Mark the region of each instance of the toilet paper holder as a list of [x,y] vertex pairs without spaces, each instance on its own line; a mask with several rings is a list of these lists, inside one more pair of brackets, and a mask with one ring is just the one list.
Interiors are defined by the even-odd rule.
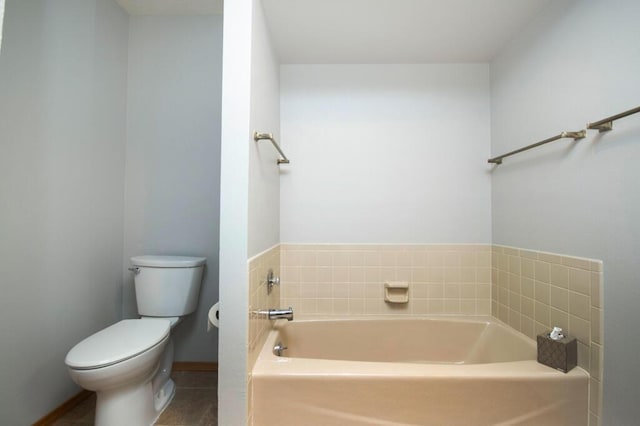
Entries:
[[220,308],[220,302],[216,302],[210,309],[208,313],[208,318],[207,329],[208,333],[210,331],[215,327],[215,328],[219,328],[219,324],[220,316],[219,312]]

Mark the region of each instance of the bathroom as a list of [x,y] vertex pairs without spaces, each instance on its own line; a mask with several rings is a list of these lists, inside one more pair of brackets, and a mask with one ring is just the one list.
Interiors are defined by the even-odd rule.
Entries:
[[[453,57],[448,43],[436,50],[437,59],[417,58],[377,40],[343,49],[311,42],[340,37],[341,23],[356,16],[387,23],[400,3],[416,8],[425,19],[443,2],[377,2],[373,15],[364,14],[362,1],[336,10],[319,2],[239,1],[225,3],[223,48],[221,15],[210,19],[216,34],[180,31],[177,17],[172,32],[158,30],[171,23],[147,22],[112,7],[112,1],[29,2],[7,0],[0,62],[2,233],[3,338],[0,419],[6,424],[32,424],[79,391],[68,378],[63,362],[66,352],[82,338],[122,318],[134,316],[128,258],[149,249],[207,256],[207,273],[197,313],[185,321],[177,340],[177,360],[219,362],[219,424],[247,423],[249,311],[263,300],[251,299],[247,260],[279,244],[490,244],[602,260],[604,272],[604,337],[601,422],[606,425],[633,425],[640,414],[635,390],[640,374],[634,360],[638,347],[638,224],[640,201],[633,186],[638,177],[632,164],[638,153],[638,115],[616,121],[611,132],[588,131],[585,139],[560,141],[504,160],[498,167],[487,163],[487,159],[639,105],[638,5],[632,1],[522,1],[530,15],[509,32],[491,58]],[[158,68],[150,55],[171,47],[178,34],[211,39],[210,62],[212,87],[196,89],[181,103],[179,88],[168,94],[174,102],[139,104],[175,78],[169,62]],[[191,206],[210,193],[209,204],[192,208],[202,217],[186,219],[175,206],[145,184],[148,177],[170,185],[175,175],[164,175],[166,160],[191,151],[175,174],[191,176],[194,190],[181,206]],[[224,306],[219,337],[206,331],[206,310],[219,298]],[[253,142],[253,131],[272,132],[292,163],[276,166],[277,154],[268,141]],[[205,133],[213,136],[184,152],[159,138],[179,132],[192,142]],[[315,20],[329,30],[311,41],[304,31]],[[298,34],[278,32],[284,7]],[[503,2],[491,1],[485,9],[507,22],[507,12],[494,13]],[[460,16],[486,17],[465,2]],[[286,42],[299,38],[306,48],[286,51]],[[223,99],[221,104],[194,104],[194,96],[207,92],[201,102]],[[385,49],[398,55],[385,59],[374,54]],[[407,64],[394,69],[362,64]],[[201,76],[180,84],[210,82]],[[352,50],[366,51],[374,56],[361,58]],[[12,10],[25,16],[12,24]],[[192,161],[208,158],[197,171]],[[287,294],[287,276],[283,276],[281,292]],[[320,109],[318,118],[304,114]],[[431,99],[443,102],[430,109]],[[295,312],[309,307],[293,305]]]

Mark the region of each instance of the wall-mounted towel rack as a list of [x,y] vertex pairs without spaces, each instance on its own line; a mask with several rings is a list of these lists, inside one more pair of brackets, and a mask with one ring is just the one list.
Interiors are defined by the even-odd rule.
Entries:
[[[572,138],[575,140],[581,139],[586,137],[586,129],[574,132],[563,132],[560,134],[555,136],[499,156],[489,159],[487,163],[502,164],[502,159],[504,158],[554,141],[565,138]],[[613,125],[613,121],[635,114],[640,112],[640,106],[609,117],[587,124],[587,129],[599,130],[601,132],[605,132],[611,130]]]
[[596,129],[602,132],[611,130],[613,125],[613,121],[623,118],[636,113],[640,112],[640,107],[636,107],[627,111],[614,115],[592,123],[588,123],[587,126],[588,129]]
[[279,153],[282,158],[277,160],[277,164],[289,164],[290,160],[286,156],[281,149],[271,133],[262,133],[255,131],[254,134],[254,140],[257,142],[261,140],[270,140],[273,145]]
[[489,159],[487,163],[502,164],[502,159],[509,156],[520,153],[545,144],[561,139],[568,138],[573,138],[574,140],[578,140],[586,137],[586,130],[582,130],[570,132],[566,131],[561,133],[560,134],[544,140],[527,146],[510,152],[490,159]]

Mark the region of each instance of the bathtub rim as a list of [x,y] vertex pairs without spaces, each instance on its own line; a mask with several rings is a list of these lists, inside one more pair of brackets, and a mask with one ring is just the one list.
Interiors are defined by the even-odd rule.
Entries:
[[[277,320],[268,334],[256,360],[252,373],[254,377],[282,376],[292,378],[296,376],[359,377],[414,377],[418,379],[428,377],[452,377],[468,379],[484,379],[493,378],[498,379],[511,378],[515,379],[566,380],[589,380],[590,374],[580,367],[576,367],[567,373],[562,372],[541,364],[534,359],[530,360],[475,364],[421,364],[401,362],[382,362],[279,357],[273,354],[273,348],[277,341],[280,328],[286,326],[287,320]],[[477,316],[439,315],[408,316],[404,315],[368,316],[347,316],[305,315],[294,319],[294,322],[331,322],[354,321],[443,321],[482,323],[487,324],[492,323],[504,328],[535,348],[537,342],[494,317],[486,315]]]

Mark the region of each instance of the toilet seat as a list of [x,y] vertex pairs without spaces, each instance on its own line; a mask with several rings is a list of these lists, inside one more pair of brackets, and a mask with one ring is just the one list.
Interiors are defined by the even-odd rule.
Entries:
[[118,322],[90,336],[79,343],[70,350],[66,357],[65,362],[67,366],[73,369],[84,370],[96,369],[115,364],[134,357],[146,351],[165,340],[170,332],[170,321],[160,318],[151,320],[130,319]]

